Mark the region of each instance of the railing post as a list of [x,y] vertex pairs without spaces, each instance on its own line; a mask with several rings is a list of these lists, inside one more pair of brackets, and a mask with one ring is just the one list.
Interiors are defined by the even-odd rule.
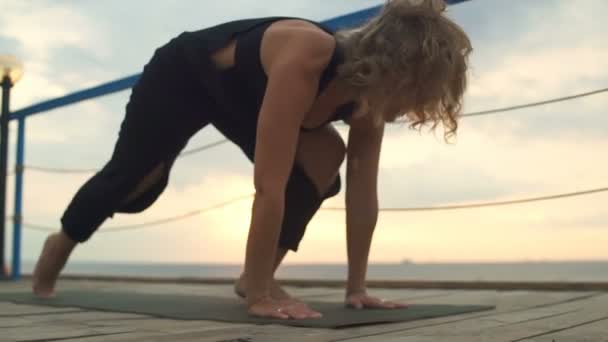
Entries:
[[5,269],[6,265],[5,260],[5,234],[6,212],[6,188],[7,166],[7,160],[9,139],[8,135],[9,131],[8,128],[10,117],[9,109],[10,91],[12,83],[8,75],[6,75],[2,78],[1,88],[2,86],[2,103],[0,115],[0,279],[6,278],[8,276]]
[[25,149],[25,117],[20,117],[18,121],[15,170],[15,194],[14,201],[13,230],[13,239],[12,274],[12,280],[18,280],[21,276],[21,265],[22,217],[23,207],[22,209],[23,189],[24,157]]

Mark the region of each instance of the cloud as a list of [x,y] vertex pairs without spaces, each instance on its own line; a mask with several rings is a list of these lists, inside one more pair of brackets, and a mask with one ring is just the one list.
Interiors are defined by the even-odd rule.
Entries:
[[[69,49],[79,49],[99,58],[103,58],[105,44],[99,31],[92,24],[85,15],[66,5],[56,4],[49,6],[36,6],[21,2],[13,1],[3,5],[3,10],[0,16],[0,32],[5,36],[12,37],[20,42],[20,47],[16,52],[24,63],[25,69],[25,76],[16,89],[14,99],[14,107],[21,107],[46,98],[63,95],[70,86],[79,87],[91,81],[81,72],[83,76],[77,79],[72,78],[71,82],[64,83],[62,79],[68,71],[71,66],[53,59],[54,49],[62,49],[71,54],[74,50]],[[65,55],[58,60],[66,59]]]
[[449,201],[455,197],[449,195],[445,196],[445,191],[461,192],[460,201],[479,199],[510,194],[565,190],[569,188],[591,187],[602,184],[607,163],[598,157],[604,149],[608,148],[608,141],[603,137],[580,137],[575,141],[557,140],[541,135],[536,138],[521,139],[516,135],[509,134],[509,128],[497,127],[493,130],[465,126],[455,144],[449,145],[437,140],[430,135],[419,135],[410,131],[394,129],[385,142],[381,161],[382,169],[391,179],[383,184],[387,190],[386,198],[393,198],[388,194],[398,190],[425,198],[434,197],[439,201]]
[[[479,74],[472,83],[469,96],[478,98],[487,103],[493,103],[497,105],[503,105],[517,98],[521,102],[528,100],[536,100],[547,98],[547,94],[569,94],[569,92],[580,92],[591,90],[598,81],[608,79],[608,72],[605,67],[608,59],[608,48],[592,47],[561,46],[547,49],[536,49],[531,52],[518,51],[506,56],[490,69]],[[575,67],[565,67],[564,60],[578,61]]]
[[2,51],[3,54],[8,53],[14,55],[20,55],[22,54],[21,50],[22,46],[19,40],[9,36],[0,35],[0,48],[1,48],[3,52]]
[[[603,37],[608,31],[608,27],[597,20],[588,20],[595,15],[606,11],[606,3],[599,1],[576,3],[564,1],[522,2],[514,1],[500,5],[495,1],[484,6],[477,6],[477,11],[466,12],[463,7],[458,7],[457,17],[462,16],[464,26],[470,34],[476,49],[472,56],[472,75],[465,108],[467,112],[539,101],[605,88],[608,83],[607,61],[608,57],[608,44]],[[547,137],[575,137],[592,134],[598,137],[605,136],[608,122],[604,111],[608,98],[605,93],[588,98],[494,115],[487,118],[473,118],[472,121],[484,122],[478,127],[496,128],[507,125],[505,132],[522,137],[533,137],[543,133]],[[501,16],[490,15],[490,12],[501,12]],[[487,21],[483,18],[492,18],[492,22]]]

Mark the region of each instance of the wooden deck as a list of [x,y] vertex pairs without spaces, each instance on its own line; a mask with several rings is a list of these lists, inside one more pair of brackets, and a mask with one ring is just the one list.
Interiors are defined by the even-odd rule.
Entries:
[[[260,325],[236,324],[208,321],[180,321],[150,317],[142,315],[91,311],[75,308],[56,308],[16,304],[0,302],[0,341],[86,341],[190,341],[235,342],[282,341],[294,342],[333,341],[371,342],[376,341],[432,342],[436,341],[465,342],[489,341],[566,342],[578,341],[599,342],[608,342],[608,292],[594,291],[501,291],[489,290],[375,289],[372,293],[385,298],[396,299],[409,303],[442,304],[472,304],[495,305],[497,310],[403,323],[366,326],[344,329],[326,329],[297,328],[278,325]],[[64,280],[60,281],[60,289],[91,289],[128,291],[150,293],[199,294],[219,296],[232,296],[232,288],[228,285],[168,284],[89,280]],[[290,287],[291,292],[300,297],[317,301],[341,301],[343,294],[340,289],[321,287]],[[29,279],[18,282],[0,282],[0,292],[25,290],[29,288]]]

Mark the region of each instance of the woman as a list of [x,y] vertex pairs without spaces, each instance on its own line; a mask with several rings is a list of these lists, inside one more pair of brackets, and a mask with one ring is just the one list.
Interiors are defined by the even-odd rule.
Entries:
[[[116,212],[136,213],[148,208],[166,187],[172,164],[191,136],[210,123],[238,146],[254,164],[255,195],[246,251],[244,273],[234,289],[246,299],[249,313],[257,316],[295,319],[321,317],[319,313],[287,294],[272,277],[288,250],[296,251],[308,223],[326,198],[336,195],[341,187],[338,169],[348,154],[346,188],[348,271],[346,304],[358,308],[376,307],[387,308],[404,307],[398,303],[384,302],[367,294],[365,280],[370,245],[378,213],[376,184],[384,123],[403,117],[410,120],[413,127],[444,125],[446,138],[456,133],[458,115],[466,85],[467,58],[472,49],[469,40],[460,27],[444,16],[444,0],[389,0],[379,15],[358,28],[333,32],[314,22],[302,19],[276,17],[234,21],[195,32],[185,32],[157,50],[132,92],[113,155],[104,168],[80,188],[62,217],[62,231],[48,237],[34,273],[33,291],[40,297],[53,296],[56,279],[76,244],[86,241],[105,220]],[[336,120],[345,120],[350,126],[347,147],[330,123]]]

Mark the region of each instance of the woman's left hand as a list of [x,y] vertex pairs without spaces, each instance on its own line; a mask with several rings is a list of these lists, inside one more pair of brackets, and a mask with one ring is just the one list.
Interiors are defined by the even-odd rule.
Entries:
[[348,295],[345,300],[345,305],[348,307],[358,309],[399,309],[408,307],[408,305],[400,303],[385,300],[370,296],[366,292],[361,292]]

